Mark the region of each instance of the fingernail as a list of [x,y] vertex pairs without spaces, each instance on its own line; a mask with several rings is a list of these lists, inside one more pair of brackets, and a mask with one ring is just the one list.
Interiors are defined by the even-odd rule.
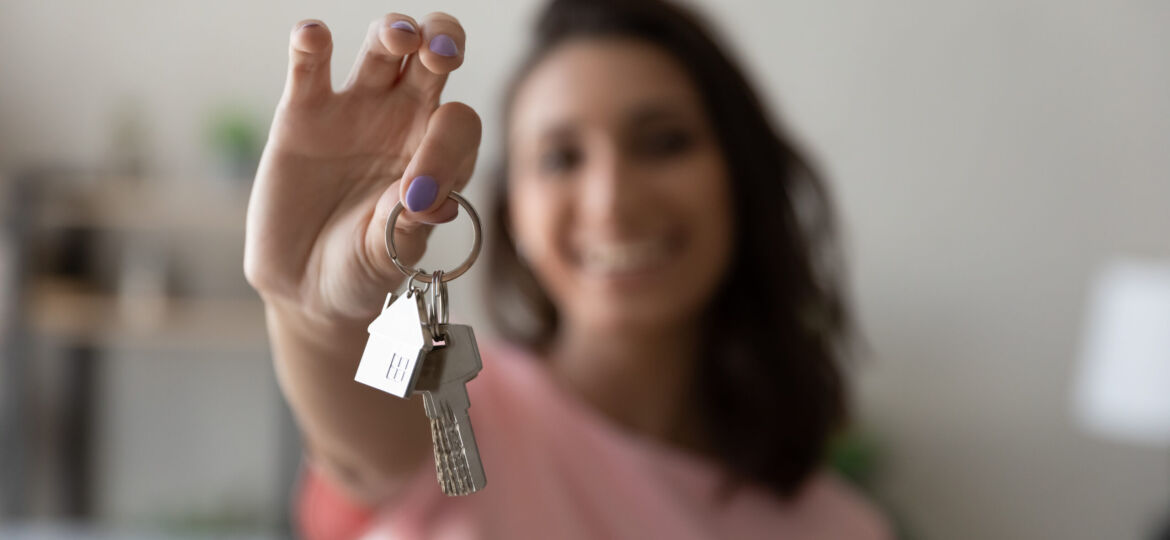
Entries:
[[390,26],[392,28],[405,31],[412,33],[416,32],[415,28],[412,24],[408,22],[403,20],[399,20],[392,23]]
[[441,34],[433,37],[429,44],[429,48],[434,52],[442,56],[451,57],[457,56],[459,52],[457,47],[452,38],[444,34]]
[[434,202],[438,193],[438,186],[437,182],[433,177],[424,175],[415,177],[407,189],[405,204],[409,210],[417,212],[428,209]]
[[303,24],[300,28],[302,29],[320,26],[320,23],[316,22],[310,22]]

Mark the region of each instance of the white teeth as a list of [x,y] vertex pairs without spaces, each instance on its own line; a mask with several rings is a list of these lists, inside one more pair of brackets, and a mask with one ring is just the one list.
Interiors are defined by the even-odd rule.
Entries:
[[668,254],[667,244],[665,240],[650,240],[644,241],[615,244],[600,243],[591,245],[583,250],[583,265],[588,272],[594,274],[606,274],[631,272],[654,266],[666,258]]

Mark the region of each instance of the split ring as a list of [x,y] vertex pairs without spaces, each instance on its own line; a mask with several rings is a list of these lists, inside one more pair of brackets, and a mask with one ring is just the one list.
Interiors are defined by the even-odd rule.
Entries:
[[[457,192],[451,191],[447,196],[456,201],[467,213],[472,223],[474,236],[472,249],[470,255],[459,266],[452,270],[442,272],[441,282],[445,283],[460,276],[470,268],[477,258],[482,246],[482,236],[480,219],[477,213],[467,200]],[[395,224],[404,207],[403,203],[399,201],[388,216],[385,227],[384,239],[387,252],[393,264],[407,277],[425,284],[431,284],[432,273],[423,270],[410,268],[399,261],[393,232]]]
[[430,303],[428,311],[428,323],[430,327],[431,335],[438,339],[440,338],[442,333],[440,330],[441,325],[448,325],[448,296],[446,283],[442,281],[443,273],[441,270],[437,270],[433,273],[430,288]]
[[444,325],[449,323],[448,294],[447,285],[442,281],[443,273],[440,269],[433,273],[430,293],[431,299],[432,311],[434,315],[435,324]]

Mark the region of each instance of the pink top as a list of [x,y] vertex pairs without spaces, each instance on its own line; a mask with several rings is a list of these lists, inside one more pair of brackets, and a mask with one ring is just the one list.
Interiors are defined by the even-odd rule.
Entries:
[[304,536],[311,540],[359,537],[373,539],[461,539],[484,538],[531,539],[610,539],[633,538],[709,539],[740,538],[822,539],[889,539],[884,520],[868,503],[830,473],[817,474],[794,500],[785,501],[760,488],[744,487],[723,504],[715,496],[724,473],[714,463],[622,429],[570,394],[557,388],[540,362],[513,348],[483,348],[483,371],[468,387],[472,405],[470,414],[489,483],[481,492],[465,497],[446,497],[439,490],[429,461],[397,501],[377,511],[356,505],[310,470],[302,488],[298,512]]

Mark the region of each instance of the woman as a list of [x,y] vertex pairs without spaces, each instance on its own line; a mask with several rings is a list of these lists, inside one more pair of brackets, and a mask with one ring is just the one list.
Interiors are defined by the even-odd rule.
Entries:
[[303,531],[309,538],[345,538],[367,533],[399,537],[581,538],[882,538],[882,519],[821,467],[826,442],[845,421],[845,394],[839,364],[846,324],[831,255],[831,219],[822,186],[790,143],[778,136],[744,77],[691,14],[659,2],[553,1],[539,20],[533,52],[510,89],[491,260],[491,304],[511,345],[481,344],[484,369],[468,386],[473,422],[490,485],[469,497],[446,498],[435,487],[428,427],[419,400],[401,400],[353,382],[354,370],[383,296],[404,280],[383,251],[383,223],[398,200],[408,208],[395,225],[400,255],[409,262],[421,257],[431,225],[452,220],[459,209],[446,193],[463,188],[473,171],[481,129],[476,113],[461,103],[438,104],[445,77],[462,63],[466,37],[457,20],[442,13],[417,20],[393,13],[371,24],[360,57],[342,91],[333,92],[329,76],[331,36],[321,21],[303,21],[292,32],[289,74],[250,202],[244,271],[265,300],[278,377],[304,435],[309,460],[300,506]]

